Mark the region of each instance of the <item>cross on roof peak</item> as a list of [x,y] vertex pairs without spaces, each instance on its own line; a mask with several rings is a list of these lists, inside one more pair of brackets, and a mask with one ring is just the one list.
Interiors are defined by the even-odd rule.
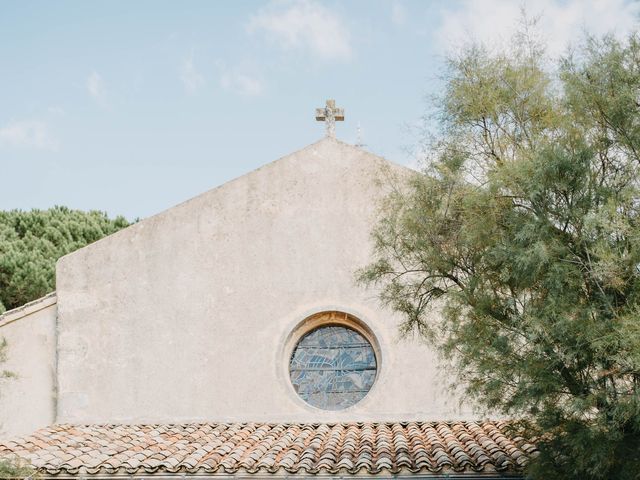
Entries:
[[327,137],[335,138],[335,121],[344,121],[344,109],[335,107],[335,100],[331,99],[327,99],[325,108],[316,108],[316,121],[325,121],[326,133]]

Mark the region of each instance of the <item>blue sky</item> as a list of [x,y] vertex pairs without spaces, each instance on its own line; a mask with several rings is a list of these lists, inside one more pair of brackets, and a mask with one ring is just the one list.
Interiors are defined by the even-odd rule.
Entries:
[[[0,209],[46,208],[59,205],[125,215],[128,219],[147,217],[322,138],[324,126],[314,121],[314,109],[332,97],[345,111],[346,121],[337,125],[337,138],[355,144],[358,124],[367,149],[404,165],[415,163],[408,152],[416,142],[415,129],[427,106],[425,98],[439,91],[444,56],[466,41],[475,40],[498,44],[512,33],[522,2],[505,0],[407,1],[192,1],[188,2],[136,1],[85,2],[81,1],[4,1],[0,5],[0,158],[3,179],[0,191]],[[548,41],[551,54],[558,54],[585,29],[598,34],[612,31],[621,36],[636,28],[640,3],[621,0],[542,0],[523,3],[530,15],[541,15],[540,32]]]

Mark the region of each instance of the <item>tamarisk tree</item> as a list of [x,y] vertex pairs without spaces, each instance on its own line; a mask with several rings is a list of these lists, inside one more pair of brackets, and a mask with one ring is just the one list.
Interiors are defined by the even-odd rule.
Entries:
[[640,38],[634,35],[622,42],[611,37],[585,39],[583,45],[556,63],[549,60],[537,43],[520,34],[507,49],[497,52],[475,45],[450,60],[443,95],[437,101],[438,132],[428,143],[431,155],[422,172],[388,196],[373,234],[375,249],[371,264],[358,273],[360,281],[378,286],[381,300],[404,316],[403,330],[426,336],[457,372],[457,382],[474,402],[488,411],[509,415],[525,437],[536,439],[540,452],[528,465],[531,478],[594,479],[640,478]]

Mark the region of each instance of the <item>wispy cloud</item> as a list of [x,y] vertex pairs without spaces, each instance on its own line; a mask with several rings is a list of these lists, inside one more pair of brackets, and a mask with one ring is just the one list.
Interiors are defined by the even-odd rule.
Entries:
[[59,116],[63,116],[67,115],[65,109],[60,106],[51,106],[47,108],[47,112],[52,115]]
[[106,86],[104,81],[99,73],[94,70],[88,75],[86,82],[86,86],[87,90],[90,95],[100,106],[104,108],[108,108],[109,104]]
[[263,32],[267,38],[286,50],[295,50],[306,51],[326,60],[345,60],[351,58],[352,50],[349,29],[339,15],[324,5],[312,0],[290,0],[272,2],[251,18],[247,27],[249,32]]
[[196,68],[194,63],[193,54],[183,61],[180,71],[180,78],[187,93],[192,94],[196,93],[205,83],[205,79]]
[[529,0],[521,3],[510,0],[464,0],[453,8],[443,8],[441,26],[434,33],[437,46],[444,51],[458,47],[470,41],[479,41],[491,45],[501,44],[513,35],[521,17],[521,10],[523,6],[529,18],[540,17],[538,24],[539,33],[546,41],[549,54],[557,56],[563,53],[570,44],[581,38],[583,30],[598,35],[612,33],[621,37],[638,27],[638,17],[640,13],[640,2],[620,0]]
[[55,151],[59,148],[59,143],[52,134],[47,123],[36,120],[24,120],[20,121],[12,121],[0,129],[0,147],[20,148],[31,149]]
[[229,71],[226,71],[221,74],[220,83],[223,88],[243,96],[257,96],[262,94],[264,90],[264,85],[262,81],[257,78],[245,73],[241,73]]
[[407,12],[405,6],[401,3],[396,1],[392,4],[391,17],[392,23],[397,26],[401,26],[405,24],[407,20]]

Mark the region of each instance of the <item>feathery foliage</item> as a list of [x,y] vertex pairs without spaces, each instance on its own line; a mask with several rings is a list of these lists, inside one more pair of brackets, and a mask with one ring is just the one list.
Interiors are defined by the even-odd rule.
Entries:
[[15,308],[55,290],[55,264],[58,258],[64,255],[115,232],[130,224],[121,216],[110,220],[105,213],[97,211],[86,212],[58,206],[48,210],[19,211],[21,210],[0,211],[0,314],[6,309]]
[[0,479],[35,479],[37,476],[35,469],[22,459],[14,458],[8,459],[0,459]]
[[494,53],[476,45],[451,60],[444,96],[439,101],[439,119],[442,129],[430,145],[433,155],[424,171],[389,196],[374,234],[375,258],[358,276],[364,283],[380,285],[381,299],[405,317],[404,331],[416,331],[430,339],[455,368],[468,396],[488,411],[517,417],[524,436],[539,439],[540,454],[530,465],[528,474],[535,479],[640,479],[640,229],[640,38],[634,35],[622,43],[611,37],[587,38],[583,46],[553,66],[537,43],[521,34],[505,52]]

